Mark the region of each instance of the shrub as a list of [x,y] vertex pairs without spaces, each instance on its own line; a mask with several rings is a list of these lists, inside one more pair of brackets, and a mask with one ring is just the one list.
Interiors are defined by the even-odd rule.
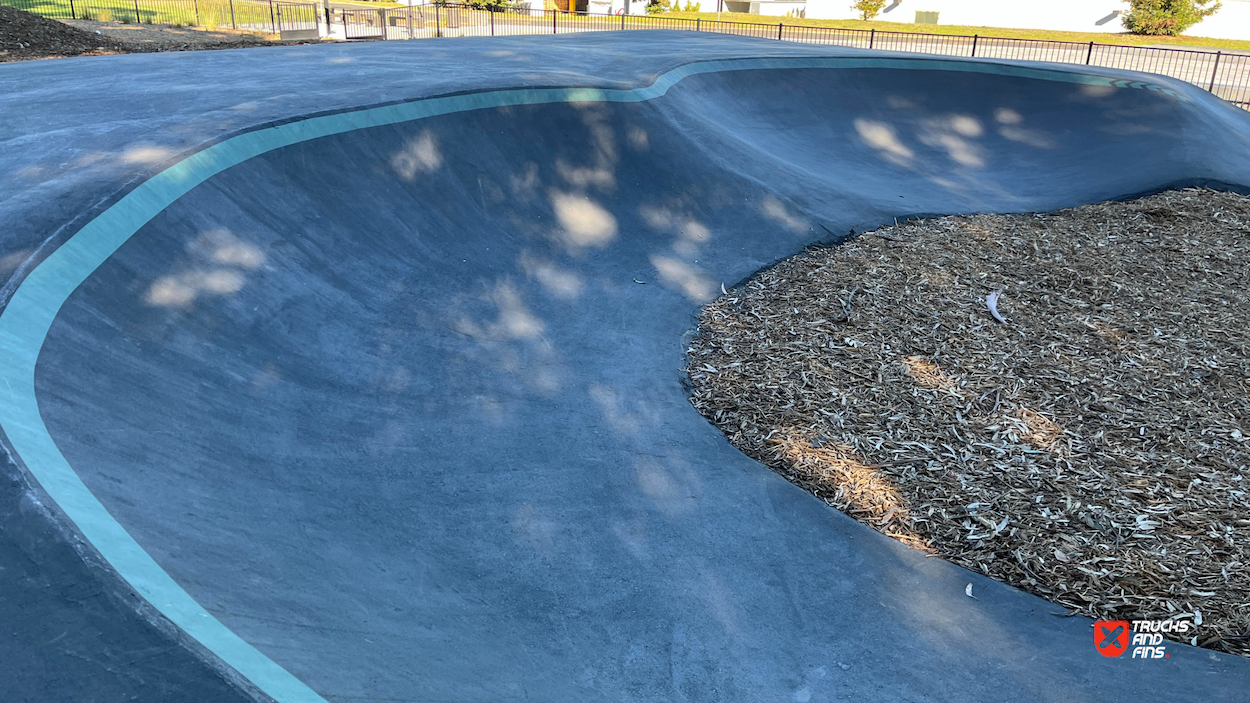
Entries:
[[1129,0],[1130,9],[1123,19],[1124,26],[1133,34],[1176,36],[1203,19],[1215,13],[1221,6],[1220,0]]
[[97,20],[101,22],[112,22],[113,18],[111,14],[108,10],[101,10],[96,17]]
[[877,16],[884,8],[886,4],[886,0],[854,0],[851,6],[852,9],[860,13],[862,20],[870,20]]

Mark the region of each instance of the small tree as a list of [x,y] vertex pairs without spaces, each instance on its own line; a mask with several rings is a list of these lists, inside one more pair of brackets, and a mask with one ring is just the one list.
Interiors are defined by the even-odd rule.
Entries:
[[1130,4],[1130,9],[1123,19],[1124,26],[1133,34],[1177,36],[1203,19],[1215,13],[1221,6],[1220,0],[1127,0]]
[[866,21],[874,18],[884,9],[887,0],[854,0],[850,8],[860,13],[861,19]]

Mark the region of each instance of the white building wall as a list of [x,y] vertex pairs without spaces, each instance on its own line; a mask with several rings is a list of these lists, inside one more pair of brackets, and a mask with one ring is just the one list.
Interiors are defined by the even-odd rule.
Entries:
[[[885,21],[913,23],[916,11],[935,11],[939,13],[939,24],[1093,32],[1124,32],[1120,14],[1128,10],[1128,3],[1121,0],[893,0],[876,19]],[[1218,38],[1250,40],[1250,0],[1222,0],[1223,6],[1217,13],[1187,31],[1186,35]],[[812,19],[858,19],[859,15],[852,9],[850,0],[807,0],[806,17]]]

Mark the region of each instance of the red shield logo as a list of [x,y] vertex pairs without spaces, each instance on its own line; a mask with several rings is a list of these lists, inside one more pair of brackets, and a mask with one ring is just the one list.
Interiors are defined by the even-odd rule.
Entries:
[[1129,639],[1129,623],[1125,621],[1096,621],[1094,628],[1094,643],[1098,652],[1107,658],[1117,658],[1127,650]]

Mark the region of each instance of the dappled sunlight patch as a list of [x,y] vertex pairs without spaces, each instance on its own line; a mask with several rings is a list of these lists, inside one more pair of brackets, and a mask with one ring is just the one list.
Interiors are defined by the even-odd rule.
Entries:
[[221,296],[232,295],[241,291],[247,282],[246,273],[261,268],[266,262],[266,255],[260,247],[225,229],[218,228],[204,231],[184,246],[192,264],[186,268],[159,277],[148,286],[142,297],[146,305],[176,309],[188,307],[202,296]]
[[634,459],[634,476],[637,488],[646,497],[653,507],[670,516],[674,516],[689,513],[697,509],[698,504],[696,500],[702,491],[697,473],[685,462],[671,457],[661,458],[643,454]]
[[650,147],[650,142],[648,133],[640,127],[636,126],[629,128],[626,135],[627,143],[634,149],[640,151],[648,151]]
[[692,265],[671,257],[652,255],[650,259],[662,283],[681,292],[694,302],[707,302],[715,295],[716,284],[702,272]]
[[1037,449],[1052,451],[1057,449],[1065,433],[1063,427],[1040,413],[1021,407],[1016,412],[1013,417],[1004,418],[1002,422],[1015,424],[1014,429],[1019,438]]
[[592,382],[588,388],[588,395],[599,408],[604,419],[612,429],[621,434],[628,435],[637,435],[642,428],[638,418],[624,406],[623,402],[614,389],[608,386]]
[[588,196],[582,196],[553,190],[550,196],[552,207],[562,229],[558,234],[564,243],[575,250],[587,247],[605,247],[616,238],[618,231],[618,224],[615,216],[601,205],[590,200]]
[[166,161],[174,155],[174,150],[166,147],[150,145],[139,145],[127,149],[121,152],[120,157],[123,162],[132,164],[153,165]]
[[263,251],[256,245],[241,239],[226,229],[213,229],[203,233],[193,241],[191,248],[203,250],[210,259],[219,264],[238,267],[250,270],[258,269],[267,261]]
[[519,268],[532,278],[537,280],[547,292],[559,298],[567,300],[574,300],[579,297],[585,284],[581,276],[573,272],[560,268],[553,262],[535,257],[527,252],[522,252],[518,261]]
[[853,122],[857,132],[863,142],[879,152],[884,158],[897,165],[906,167],[910,166],[915,154],[913,150],[902,143],[892,127],[882,122],[858,118]]
[[241,273],[232,269],[216,269],[207,271],[194,270],[160,277],[150,285],[145,294],[144,300],[148,305],[176,308],[188,306],[202,294],[223,295],[235,293],[242,289],[246,280]]
[[999,124],[998,132],[1003,138],[1038,148],[1045,149],[1052,149],[1058,145],[1052,137],[1038,130],[1027,128],[1022,125],[1024,118],[1019,112],[1006,108],[998,108],[995,112],[995,119]]
[[479,340],[488,341],[503,341],[533,339],[541,337],[544,329],[544,323],[530,311],[513,283],[507,280],[500,280],[490,296],[498,314],[494,321],[482,324],[468,318],[462,318],[456,325],[457,331]]
[[966,115],[955,115],[949,118],[948,123],[951,130],[964,137],[974,138],[982,136],[984,130],[979,120],[974,117]]
[[914,547],[927,550],[929,545],[923,538],[913,532],[913,521],[907,501],[891,479],[879,471],[880,467],[866,465],[850,447],[835,443],[814,446],[811,442],[784,434],[768,440],[776,456],[799,482],[818,486],[819,496],[835,507],[887,534],[901,540]]
[[984,130],[979,121],[972,117],[964,115],[956,115],[951,117],[929,119],[924,122],[919,134],[919,141],[927,146],[943,150],[951,160],[963,166],[979,167],[985,164],[985,150],[972,140],[982,136]]
[[585,189],[593,186],[605,191],[616,187],[616,179],[614,170],[604,165],[588,166],[574,166],[562,159],[557,159],[555,166],[557,174],[561,176],[568,184],[574,187]]
[[1038,130],[1029,129],[1011,126],[1003,126],[998,129],[999,135],[1006,139],[1040,149],[1053,149],[1058,146],[1057,142],[1050,136]]
[[425,130],[418,136],[409,140],[404,146],[401,151],[392,156],[390,163],[393,170],[402,180],[410,182],[415,180],[417,175],[431,173],[441,167],[443,163],[443,157],[434,137],[430,130]]
[[[465,352],[484,368],[492,372],[509,374],[522,381],[530,390],[549,396],[563,389],[565,373],[559,361],[559,352],[545,335],[546,324],[527,304],[520,288],[509,277],[503,277],[475,301],[460,301],[448,311],[447,323],[456,332],[474,342]],[[477,308],[467,315],[464,308]]]
[[810,230],[809,223],[791,213],[784,203],[775,196],[768,194],[761,203],[762,212],[779,224],[793,232],[806,232]]
[[928,389],[941,390],[953,390],[955,386],[954,382],[932,361],[922,356],[907,356],[902,359],[903,365],[910,376],[921,386]]

